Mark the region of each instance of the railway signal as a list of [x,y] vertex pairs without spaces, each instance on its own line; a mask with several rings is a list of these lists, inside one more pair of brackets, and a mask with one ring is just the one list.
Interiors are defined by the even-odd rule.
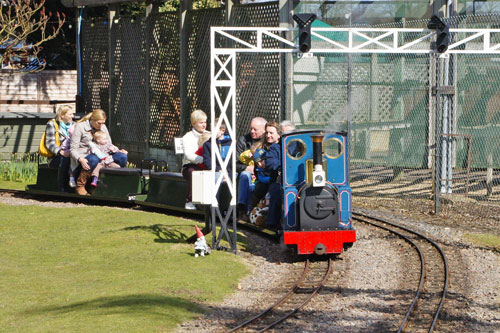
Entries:
[[316,18],[316,14],[304,13],[302,14],[297,14],[293,15],[293,19],[296,21],[299,26],[299,33],[298,37],[299,41],[298,40],[299,49],[303,54],[309,51],[311,47],[311,27],[312,23]]
[[449,25],[442,20],[441,18],[434,14],[430,19],[427,25],[428,29],[436,30],[436,40],[434,49],[440,53],[446,52],[448,48],[450,39],[449,34]]

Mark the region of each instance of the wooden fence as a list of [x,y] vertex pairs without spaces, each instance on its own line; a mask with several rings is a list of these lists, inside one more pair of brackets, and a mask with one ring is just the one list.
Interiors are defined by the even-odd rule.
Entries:
[[16,74],[8,70],[0,70],[0,159],[8,159],[11,153],[31,153],[36,152],[47,121],[55,116],[56,108],[63,103],[75,107],[75,98],[77,91],[77,71],[44,71],[26,74]]
[[77,91],[77,72],[74,70],[63,70],[51,71],[49,70],[26,74],[15,74],[9,70],[0,70],[0,112],[45,112],[54,113],[58,103],[64,103],[75,107],[75,98]]

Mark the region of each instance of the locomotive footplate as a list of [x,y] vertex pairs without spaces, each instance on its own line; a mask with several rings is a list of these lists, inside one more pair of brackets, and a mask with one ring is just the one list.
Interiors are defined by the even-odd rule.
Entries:
[[342,253],[345,245],[346,248],[356,241],[356,230],[336,230],[334,231],[285,231],[283,235],[284,244],[291,245],[297,245],[297,254],[333,254]]

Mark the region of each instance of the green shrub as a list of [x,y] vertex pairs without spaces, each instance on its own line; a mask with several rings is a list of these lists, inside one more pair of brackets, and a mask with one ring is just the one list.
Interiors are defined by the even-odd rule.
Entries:
[[[15,153],[10,155],[10,159],[6,161],[0,161],[0,179],[8,181],[25,182],[35,182],[37,177],[38,166],[37,159],[37,154],[29,153]],[[46,162],[45,158],[39,162],[41,163]]]

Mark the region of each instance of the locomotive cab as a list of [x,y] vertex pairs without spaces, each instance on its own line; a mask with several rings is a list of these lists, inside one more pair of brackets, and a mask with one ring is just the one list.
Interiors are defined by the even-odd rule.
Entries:
[[340,253],[355,242],[355,232],[352,225],[351,191],[348,180],[348,169],[346,137],[345,133],[324,133],[320,131],[302,131],[285,134],[282,138],[282,177],[281,181],[283,194],[283,240],[285,244],[296,246],[298,254],[325,254]]

